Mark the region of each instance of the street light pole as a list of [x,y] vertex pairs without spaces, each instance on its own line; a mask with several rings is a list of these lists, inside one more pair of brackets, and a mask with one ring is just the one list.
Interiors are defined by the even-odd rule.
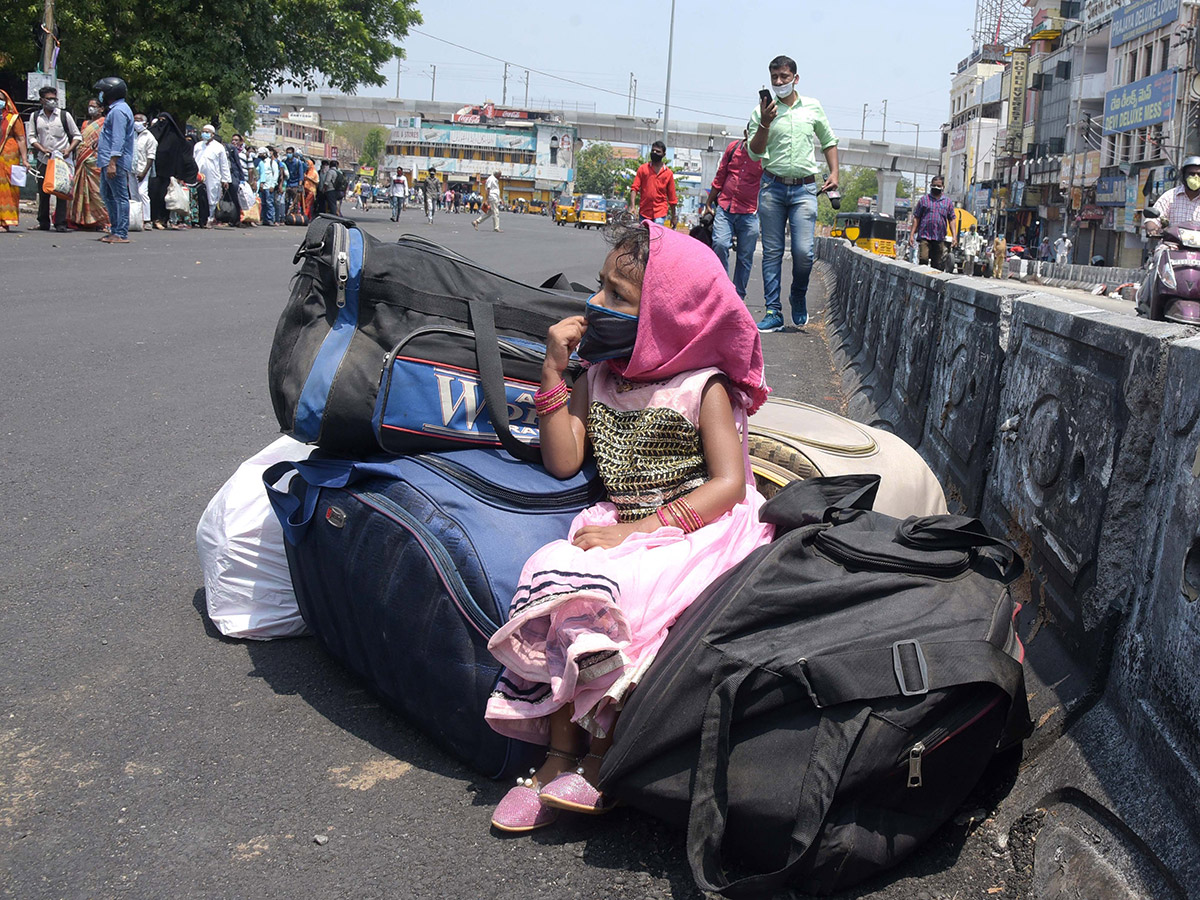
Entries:
[[662,140],[665,146],[668,140],[670,87],[673,49],[673,35],[675,12],[675,0],[672,0],[671,8],[668,53],[668,59],[663,119]]

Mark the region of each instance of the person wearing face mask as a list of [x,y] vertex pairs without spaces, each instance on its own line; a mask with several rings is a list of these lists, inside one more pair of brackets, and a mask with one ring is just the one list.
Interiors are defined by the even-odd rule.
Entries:
[[212,228],[216,225],[215,214],[222,194],[229,189],[231,178],[229,157],[224,146],[216,136],[215,125],[207,124],[201,128],[200,139],[193,151],[197,167],[204,180],[198,199],[198,227]]
[[[763,255],[762,265],[766,314],[757,327],[763,332],[782,331],[781,278],[785,231],[790,223],[792,263],[792,278],[789,297],[792,325],[802,326],[808,322],[807,290],[815,255],[815,237],[819,192],[837,190],[839,179],[838,140],[819,101],[796,93],[798,78],[796,62],[788,56],[777,56],[768,65],[774,99],[764,96],[753,110],[748,127],[748,155],[763,165],[758,206]],[[818,147],[830,170],[818,189]]]
[[135,143],[131,190],[131,195],[141,202],[143,215],[142,220],[148,228],[151,218],[151,208],[149,190],[150,175],[155,166],[158,142],[154,135],[149,131],[147,117],[140,113],[134,116]]
[[103,105],[94,97],[88,101],[87,116],[81,129],[81,139],[76,154],[76,166],[68,212],[68,224],[74,227],[86,230],[99,229],[108,226],[109,218],[101,196],[101,174],[97,163],[96,154],[102,131],[104,120]]
[[[43,169],[56,152],[64,159],[70,160],[82,137],[79,129],[70,113],[58,107],[58,90],[52,86],[43,86],[39,91],[40,108],[31,115],[27,130],[30,141],[30,148],[35,151],[37,161]],[[39,200],[36,230],[48,231],[51,227],[50,208],[51,194],[45,192],[39,178]],[[55,231],[67,232],[68,199],[56,196],[53,223]]]
[[99,92],[98,99],[109,107],[97,149],[97,164],[104,171],[101,182],[102,196],[110,219],[110,233],[100,240],[107,243],[129,243],[129,182],[133,167],[135,134],[132,111],[125,100],[127,89],[125,82],[118,77],[105,77],[93,87]]
[[677,197],[673,170],[663,164],[667,146],[661,141],[656,141],[651,145],[650,162],[642,164],[638,169],[631,186],[629,208],[638,210],[639,218],[649,219],[658,224],[665,224],[669,212],[671,229],[677,226]]
[[1190,156],[1184,160],[1180,168],[1183,183],[1163,193],[1154,204],[1152,208],[1163,218],[1146,218],[1143,224],[1146,235],[1151,237],[1161,234],[1164,219],[1172,225],[1195,228],[1200,226],[1200,156]]
[[286,197],[285,214],[297,211],[301,193],[301,181],[304,175],[304,166],[294,147],[287,147],[282,162],[285,183]]
[[919,242],[919,262],[943,271],[949,261],[949,244],[946,239],[948,231],[953,233],[953,241],[957,243],[957,219],[954,202],[944,195],[944,181],[941,176],[931,179],[928,193],[921,197],[913,211],[913,232]]

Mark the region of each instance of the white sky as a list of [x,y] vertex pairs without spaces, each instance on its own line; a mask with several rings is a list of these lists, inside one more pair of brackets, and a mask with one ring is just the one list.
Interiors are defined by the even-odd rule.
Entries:
[[[676,0],[670,115],[672,120],[728,122],[730,134],[745,121],[767,79],[767,61],[781,53],[798,60],[801,93],[820,99],[839,136],[860,136],[864,104],[868,105],[866,136],[880,138],[883,125],[883,100],[887,100],[887,138],[911,143],[919,122],[922,146],[937,146],[939,125],[948,119],[950,79],[957,62],[970,53],[975,6],[971,0],[921,0],[818,4],[805,0]],[[403,97],[429,98],[436,64],[436,99],[472,103],[503,100],[503,63],[445,43],[449,41],[509,62],[508,102],[525,101],[525,69],[530,67],[529,98],[534,107],[548,100],[595,104],[596,111],[626,114],[630,72],[637,77],[638,117],[653,117],[663,105],[671,0],[605,0],[601,2],[552,3],[541,0],[501,3],[450,3],[443,1],[420,4],[424,22],[407,37],[399,88]],[[396,97],[396,60],[385,69],[389,85],[360,91],[365,95]],[[547,76],[570,79],[592,87],[584,87]]]

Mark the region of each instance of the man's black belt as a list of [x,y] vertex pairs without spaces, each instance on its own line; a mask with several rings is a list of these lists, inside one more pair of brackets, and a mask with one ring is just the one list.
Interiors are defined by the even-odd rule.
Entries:
[[814,175],[802,177],[792,178],[778,176],[768,171],[763,172],[777,182],[786,186],[794,186],[815,183],[816,179]]

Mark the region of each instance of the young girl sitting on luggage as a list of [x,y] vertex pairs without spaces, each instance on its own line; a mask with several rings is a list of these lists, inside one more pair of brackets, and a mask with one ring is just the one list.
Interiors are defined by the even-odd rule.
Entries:
[[[507,833],[529,831],[551,824],[563,809],[596,815],[612,807],[594,785],[623,700],[646,672],[674,620],[711,582],[773,536],[773,527],[759,522],[760,495],[756,492],[743,439],[747,419],[766,399],[761,343],[755,323],[711,250],[693,239],[653,223],[618,231],[584,315],[565,319],[550,328],[540,391],[535,395],[544,465],[561,479],[577,473],[590,452],[610,499],[577,515],[566,539],[544,546],[525,564],[507,622],[492,638],[488,648],[506,667],[485,711],[488,724],[504,735],[548,746],[547,759],[507,793],[493,814],[492,825]],[[575,350],[590,368],[569,394],[562,374]]]

